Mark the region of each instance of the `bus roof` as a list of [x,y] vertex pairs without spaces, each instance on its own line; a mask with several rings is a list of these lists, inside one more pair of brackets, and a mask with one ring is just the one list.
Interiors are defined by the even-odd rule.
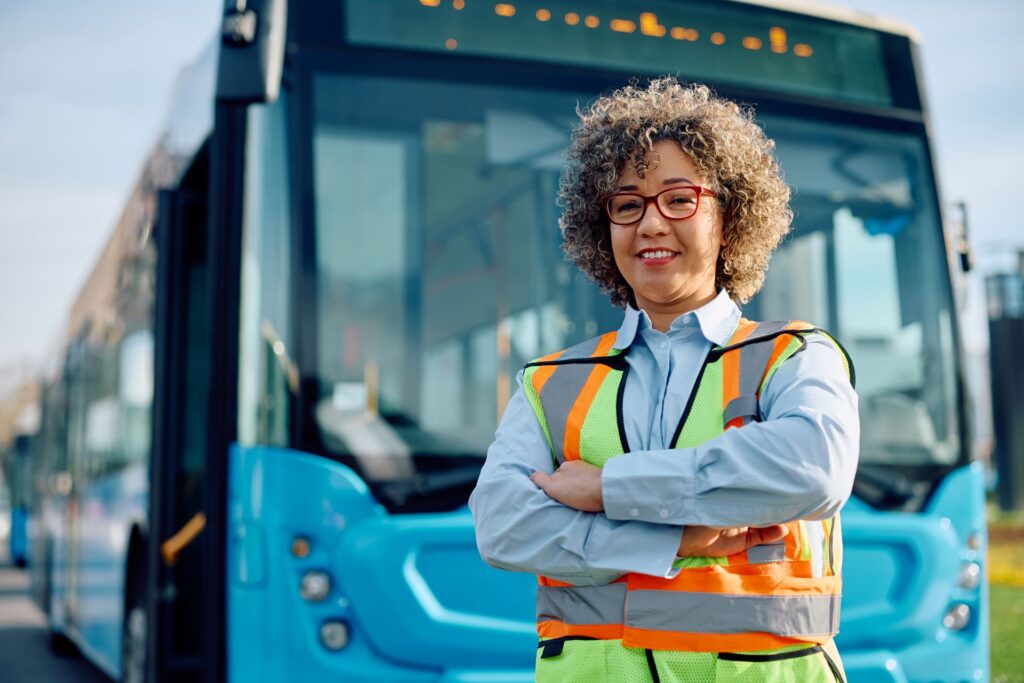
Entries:
[[870,13],[812,0],[732,0],[740,3],[760,6],[781,11],[786,11],[825,19],[907,37],[914,43],[921,44],[920,35],[914,27],[899,20],[878,16]]

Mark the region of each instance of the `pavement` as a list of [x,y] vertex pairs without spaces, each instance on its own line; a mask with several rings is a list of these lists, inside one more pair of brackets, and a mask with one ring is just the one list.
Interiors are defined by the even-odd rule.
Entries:
[[79,655],[57,655],[49,647],[50,638],[45,616],[37,608],[28,595],[29,577],[27,570],[19,569],[9,564],[5,542],[0,549],[0,680],[4,683],[111,683],[110,679]]

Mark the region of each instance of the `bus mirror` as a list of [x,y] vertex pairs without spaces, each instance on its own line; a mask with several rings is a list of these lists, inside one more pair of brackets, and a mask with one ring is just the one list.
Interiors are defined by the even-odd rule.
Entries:
[[227,0],[222,20],[217,79],[217,97],[220,101],[240,103],[271,102],[277,99],[281,79],[286,28],[287,0]]
[[958,201],[955,205],[959,211],[960,217],[957,234],[955,238],[956,249],[959,261],[961,272],[966,273],[970,272],[973,266],[973,256],[968,237],[968,217],[966,203],[963,201]]

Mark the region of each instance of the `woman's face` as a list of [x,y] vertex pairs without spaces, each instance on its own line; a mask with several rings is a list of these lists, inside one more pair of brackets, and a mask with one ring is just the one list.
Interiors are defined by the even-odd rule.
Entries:
[[[609,224],[614,260],[621,274],[633,290],[637,306],[651,313],[680,313],[698,308],[716,295],[715,272],[720,250],[723,245],[723,216],[718,200],[703,194],[696,213],[688,219],[676,220],[665,218],[652,202],[647,203],[645,212],[637,222],[626,225]],[[628,192],[649,196],[671,187],[686,185],[708,187],[707,181],[698,171],[691,158],[674,141],[661,141],[654,145],[654,154],[647,154],[648,166],[644,178],[640,178],[632,164],[627,163],[620,177],[617,192]]]

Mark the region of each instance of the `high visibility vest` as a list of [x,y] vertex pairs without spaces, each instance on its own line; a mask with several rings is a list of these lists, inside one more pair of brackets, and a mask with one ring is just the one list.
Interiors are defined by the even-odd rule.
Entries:
[[[789,521],[789,534],[780,542],[752,547],[729,557],[688,557],[677,560],[678,575],[668,578],[630,573],[607,585],[578,587],[540,576],[537,600],[537,626],[541,640],[558,639],[553,646],[572,638],[621,639],[624,647],[711,652],[767,650],[802,643],[827,643],[838,630],[841,595],[841,539],[839,515],[825,521]],[[597,466],[629,450],[623,422],[623,393],[629,368],[623,350],[613,348],[617,333],[612,332],[527,364],[523,386],[557,463],[579,459]],[[784,361],[805,347],[807,334],[824,334],[839,350],[852,383],[854,376],[849,357],[838,343],[822,330],[803,322],[754,322],[743,319],[725,347],[714,346],[706,356],[672,442],[674,448],[696,447],[729,429],[760,421],[759,399],[762,389]]]

